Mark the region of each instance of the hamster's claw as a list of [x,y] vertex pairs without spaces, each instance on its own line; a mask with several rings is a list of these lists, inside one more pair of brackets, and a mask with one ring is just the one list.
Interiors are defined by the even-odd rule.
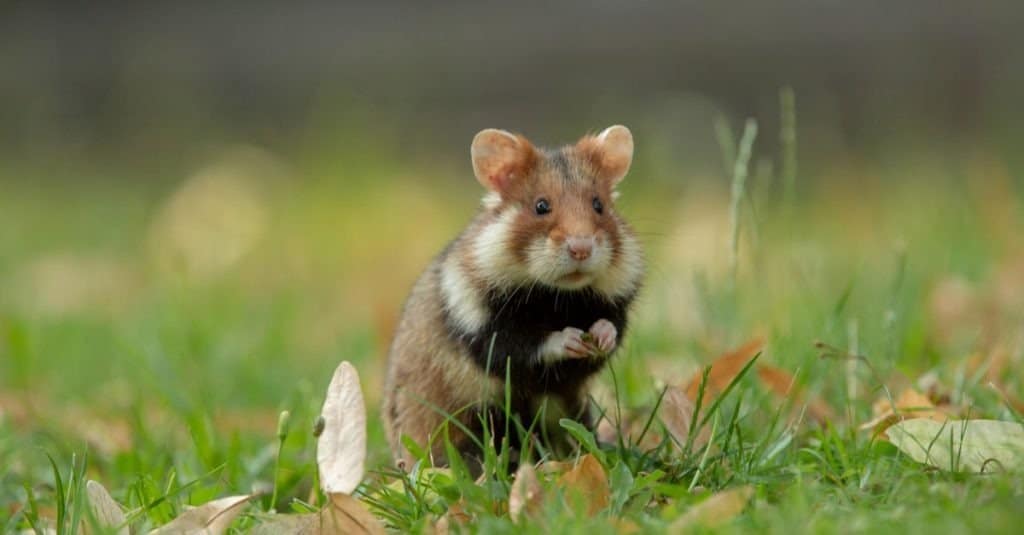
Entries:
[[604,353],[608,353],[615,349],[617,344],[617,330],[614,324],[606,319],[600,319],[590,327],[588,332],[593,338],[597,349]]

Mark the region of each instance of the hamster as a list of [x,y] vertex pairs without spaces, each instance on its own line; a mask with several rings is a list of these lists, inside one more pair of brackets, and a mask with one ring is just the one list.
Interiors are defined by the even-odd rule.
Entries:
[[[631,130],[618,124],[554,151],[535,147],[525,137],[494,128],[481,131],[472,139],[471,160],[475,177],[487,191],[479,212],[462,233],[447,245],[417,280],[406,302],[389,350],[382,411],[387,437],[397,464],[409,471],[415,460],[403,445],[403,435],[431,453],[435,464],[444,464],[445,436],[463,452],[473,454],[474,442],[466,432],[479,433],[485,420],[498,432],[509,422],[496,422],[504,413],[506,376],[510,385],[511,414],[523,429],[529,428],[541,410],[550,422],[552,413],[592,426],[586,386],[618,348],[626,331],[629,309],[640,288],[646,268],[637,236],[615,208],[616,188],[628,172],[634,152]],[[545,433],[562,433],[557,427],[537,420]]]

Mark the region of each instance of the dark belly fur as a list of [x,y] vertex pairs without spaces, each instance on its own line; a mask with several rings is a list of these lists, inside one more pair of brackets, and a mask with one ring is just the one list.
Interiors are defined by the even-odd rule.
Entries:
[[604,366],[605,359],[590,358],[580,359],[567,359],[545,364],[538,362],[536,354],[547,336],[566,327],[576,327],[586,332],[598,319],[606,319],[616,326],[620,340],[626,331],[627,311],[631,298],[609,300],[589,290],[567,291],[543,287],[535,287],[488,293],[487,300],[491,320],[480,331],[471,333],[452,329],[452,333],[468,350],[477,365],[503,381],[508,373],[515,406],[548,394],[560,397],[569,404],[574,403],[584,382]]

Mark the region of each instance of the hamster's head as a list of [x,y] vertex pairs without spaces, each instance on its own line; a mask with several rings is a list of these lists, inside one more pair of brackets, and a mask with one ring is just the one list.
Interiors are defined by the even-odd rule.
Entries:
[[615,209],[616,187],[629,171],[633,152],[633,135],[625,126],[615,125],[597,135],[584,137],[575,144],[552,150],[537,149],[524,137],[501,130],[489,129],[479,132],[472,142],[471,153],[474,172],[478,180],[488,191],[484,199],[483,224],[475,239],[473,253],[475,263],[487,279],[499,285],[532,285],[538,283],[563,290],[577,290],[589,287],[609,295],[622,294],[638,275],[640,251],[632,232]]

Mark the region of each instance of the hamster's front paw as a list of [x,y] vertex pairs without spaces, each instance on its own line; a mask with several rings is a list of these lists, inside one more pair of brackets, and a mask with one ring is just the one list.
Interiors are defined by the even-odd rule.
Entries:
[[580,329],[572,327],[567,327],[559,331],[555,332],[551,334],[545,344],[545,352],[548,357],[552,357],[585,358],[591,356],[592,350],[584,341],[583,338],[585,333]]
[[593,345],[602,353],[608,353],[614,350],[617,344],[617,328],[608,319],[598,319],[590,328],[588,332],[593,338]]

